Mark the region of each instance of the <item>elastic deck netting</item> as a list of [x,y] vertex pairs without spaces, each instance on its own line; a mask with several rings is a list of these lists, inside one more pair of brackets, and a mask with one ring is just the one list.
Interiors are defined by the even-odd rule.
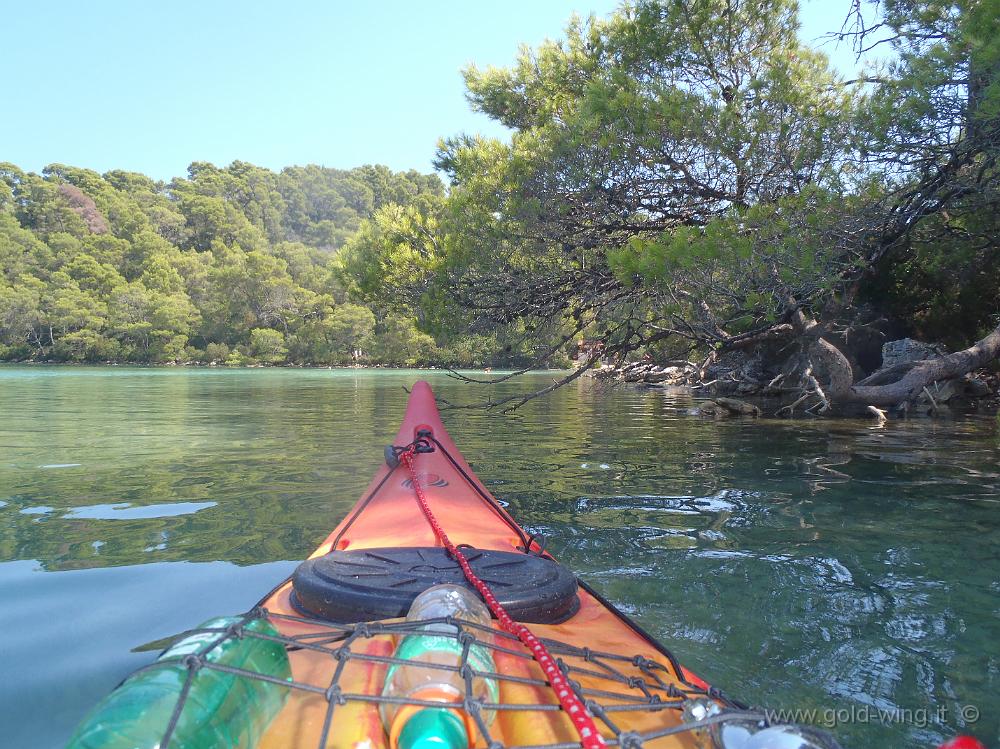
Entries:
[[[498,629],[451,618],[422,620],[418,622],[394,621],[342,624],[270,612],[258,607],[227,628],[198,628],[183,633],[177,637],[216,632],[219,636],[182,661],[189,673],[160,746],[168,749],[191,688],[202,669],[213,669],[241,678],[267,681],[301,693],[321,696],[326,702],[325,717],[315,745],[321,749],[335,744],[338,708],[353,703],[414,705],[424,707],[442,707],[440,702],[344,690],[342,683],[348,664],[371,663],[387,668],[394,664],[460,673],[465,683],[465,698],[454,706],[468,713],[479,733],[473,744],[491,749],[579,749],[579,741],[534,745],[507,745],[498,739],[496,728],[483,716],[488,711],[529,711],[537,714],[562,711],[553,694],[551,702],[516,703],[483,701],[474,697],[474,680],[482,678],[532,687],[548,687],[530,652],[515,637]],[[640,655],[630,656],[577,647],[556,640],[543,639],[571,685],[596,720],[609,746],[634,749],[690,731],[702,731],[724,721],[739,719],[768,725],[763,713],[744,710],[715,689],[706,690],[690,684],[671,657],[666,664]],[[328,659],[333,675],[323,684],[293,677],[290,681],[213,662],[205,657],[215,648],[234,637],[253,637],[281,643],[291,655],[307,650],[310,659]],[[363,645],[374,638],[395,639],[412,634],[427,634],[427,625],[450,624],[451,633],[435,626],[433,636],[454,638],[462,647],[460,666],[420,663],[364,651]],[[529,662],[526,676],[475,670],[468,656],[473,646]],[[697,721],[681,722],[680,713],[686,700],[707,696],[724,707],[724,712]],[[266,618],[280,630],[305,629],[300,634],[274,636],[244,628],[255,618]],[[648,717],[640,723],[654,727],[639,731],[622,728],[624,723],[636,724],[637,713]],[[163,667],[168,664],[157,661],[141,670]]]

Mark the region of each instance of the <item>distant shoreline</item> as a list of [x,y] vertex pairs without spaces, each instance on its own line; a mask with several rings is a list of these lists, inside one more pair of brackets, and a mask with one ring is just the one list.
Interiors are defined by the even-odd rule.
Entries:
[[[291,364],[265,364],[261,363],[240,365],[231,365],[215,363],[188,362],[180,363],[108,362],[54,362],[27,360],[22,361],[6,360],[0,362],[0,366],[41,366],[64,367],[127,367],[157,369],[176,369],[183,368],[232,370],[243,369],[277,369],[358,370],[430,370],[508,374],[520,368],[488,368],[460,366],[454,367],[438,364],[416,365],[361,364],[349,365]],[[565,368],[539,368],[528,371],[535,372],[549,372],[570,371]]]

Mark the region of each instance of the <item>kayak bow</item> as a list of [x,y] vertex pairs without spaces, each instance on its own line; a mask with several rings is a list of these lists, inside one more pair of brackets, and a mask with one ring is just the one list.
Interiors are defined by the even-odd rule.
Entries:
[[[365,622],[366,637],[347,627],[345,637],[354,638],[347,666],[328,653],[305,649],[290,652],[294,680],[323,688],[323,692],[296,691],[262,742],[268,749],[289,746],[382,747],[388,744],[375,704],[360,695],[379,695],[394,648],[391,633],[373,634],[370,622],[403,616],[416,593],[438,582],[465,582],[458,564],[450,557],[415,496],[419,490],[443,530],[520,621],[529,621],[532,635],[548,643],[578,697],[587,707],[605,740],[617,745],[643,743],[666,747],[713,746],[708,727],[722,723],[718,711],[746,719],[743,708],[687,669],[662,645],[582,581],[566,571],[524,531],[474,474],[444,428],[429,384],[419,381],[414,387],[393,448],[387,448],[385,462],[358,503],[293,576],[260,602],[282,634],[296,639],[321,638],[326,630],[315,621]],[[581,739],[535,660],[509,635],[495,655],[501,689],[496,721],[474,742],[479,746],[579,746]],[[703,718],[703,730],[689,730],[685,721]],[[497,575],[506,567],[516,570],[510,576]],[[412,475],[399,459],[412,464]],[[332,700],[327,686],[336,683]]]

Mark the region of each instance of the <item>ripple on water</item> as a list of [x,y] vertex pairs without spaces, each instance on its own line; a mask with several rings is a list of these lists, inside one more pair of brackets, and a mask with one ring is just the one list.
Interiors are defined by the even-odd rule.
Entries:
[[658,512],[675,514],[696,515],[701,514],[699,510],[692,505],[693,497],[676,497],[653,495],[624,495],[611,497],[580,497],[575,504],[577,510],[586,513],[590,516],[594,516],[598,513],[611,512]]
[[889,709],[897,707],[896,693],[903,676],[902,663],[905,654],[898,648],[890,646],[862,648],[850,642],[837,648],[815,666],[824,675],[829,692],[878,709]]
[[747,508],[748,501],[759,497],[759,493],[733,489],[724,489],[708,496],[644,494],[626,494],[610,496],[584,496],[576,500],[575,507],[578,511],[590,513],[597,511],[640,511],[695,515],[714,515],[736,513]]

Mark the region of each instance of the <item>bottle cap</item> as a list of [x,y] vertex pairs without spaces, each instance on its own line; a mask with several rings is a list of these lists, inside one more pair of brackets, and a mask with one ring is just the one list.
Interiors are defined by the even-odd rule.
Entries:
[[444,708],[425,708],[417,711],[407,720],[399,735],[398,742],[399,749],[465,749],[470,745],[463,721],[454,711]]

